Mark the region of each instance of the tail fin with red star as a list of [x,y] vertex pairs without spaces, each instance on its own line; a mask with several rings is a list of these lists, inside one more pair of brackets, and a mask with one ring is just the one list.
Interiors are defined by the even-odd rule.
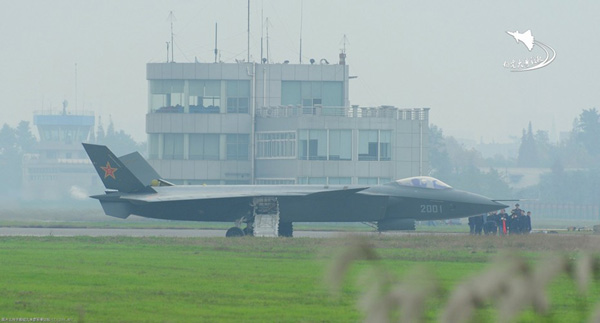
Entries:
[[128,169],[122,161],[117,157],[105,146],[101,145],[89,144],[83,143],[83,146],[87,153],[93,165],[104,184],[107,189],[117,190],[124,193],[131,193],[156,192],[148,185],[146,185]]

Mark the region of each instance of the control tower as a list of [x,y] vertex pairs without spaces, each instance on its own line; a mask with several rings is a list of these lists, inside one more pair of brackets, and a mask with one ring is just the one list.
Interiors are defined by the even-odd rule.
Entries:
[[64,100],[62,111],[40,111],[34,112],[33,124],[37,127],[39,139],[34,153],[24,155],[23,160],[23,175],[22,196],[24,200],[60,200],[86,198],[90,189],[99,185],[96,174],[81,144],[88,141],[94,129],[95,120],[94,113],[89,111],[78,111],[74,113],[67,111],[68,102]]

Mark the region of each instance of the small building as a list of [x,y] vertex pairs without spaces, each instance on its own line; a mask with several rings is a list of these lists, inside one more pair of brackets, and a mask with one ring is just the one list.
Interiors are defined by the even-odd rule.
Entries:
[[65,101],[62,111],[39,111],[34,113],[33,124],[37,127],[39,140],[35,148],[35,153],[23,155],[23,163],[22,200],[42,200],[87,199],[88,192],[101,190],[102,185],[81,144],[83,142],[87,142],[95,123],[95,118],[92,112],[81,111],[76,113],[67,112]]
[[329,64],[323,59],[320,64],[262,64],[242,62],[236,63],[147,63],[148,97],[148,111],[146,117],[150,163],[166,180],[182,184],[375,184],[428,173],[428,108],[402,109],[391,106],[367,107],[351,106],[349,102],[349,66],[345,64],[345,55],[341,53],[339,64]]

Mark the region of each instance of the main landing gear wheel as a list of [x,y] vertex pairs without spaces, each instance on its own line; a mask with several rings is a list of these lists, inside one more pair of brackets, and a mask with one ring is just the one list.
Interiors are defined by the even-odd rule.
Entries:
[[279,238],[280,237],[292,237],[293,235],[293,226],[292,222],[279,222],[278,231]]
[[252,225],[248,225],[247,227],[243,229],[244,234],[248,236],[254,236],[254,232],[253,227]]
[[241,228],[237,227],[232,227],[228,229],[226,233],[226,237],[243,237],[245,234],[243,230]]

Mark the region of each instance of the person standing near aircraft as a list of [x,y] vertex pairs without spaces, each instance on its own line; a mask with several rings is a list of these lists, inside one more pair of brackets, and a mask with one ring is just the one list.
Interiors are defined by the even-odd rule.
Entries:
[[488,213],[487,220],[484,225],[484,230],[486,235],[496,235],[498,230],[500,220],[499,216],[496,211],[495,211]]
[[529,234],[531,230],[531,211],[527,211],[526,215],[522,216],[520,221],[522,225],[521,232],[523,234]]
[[481,235],[483,230],[484,220],[484,214],[473,217],[475,218],[475,234],[477,235]]
[[472,216],[468,218],[468,222],[470,235],[474,235],[475,233],[475,225],[476,219],[475,221],[476,216]]
[[519,203],[515,204],[515,209],[511,210],[511,214],[508,221],[509,233],[512,234],[520,234],[520,217],[522,216],[523,212],[520,208],[520,207]]
[[507,233],[507,222],[508,214],[507,214],[505,209],[501,209],[500,213],[498,214],[500,231],[502,235],[506,235]]

